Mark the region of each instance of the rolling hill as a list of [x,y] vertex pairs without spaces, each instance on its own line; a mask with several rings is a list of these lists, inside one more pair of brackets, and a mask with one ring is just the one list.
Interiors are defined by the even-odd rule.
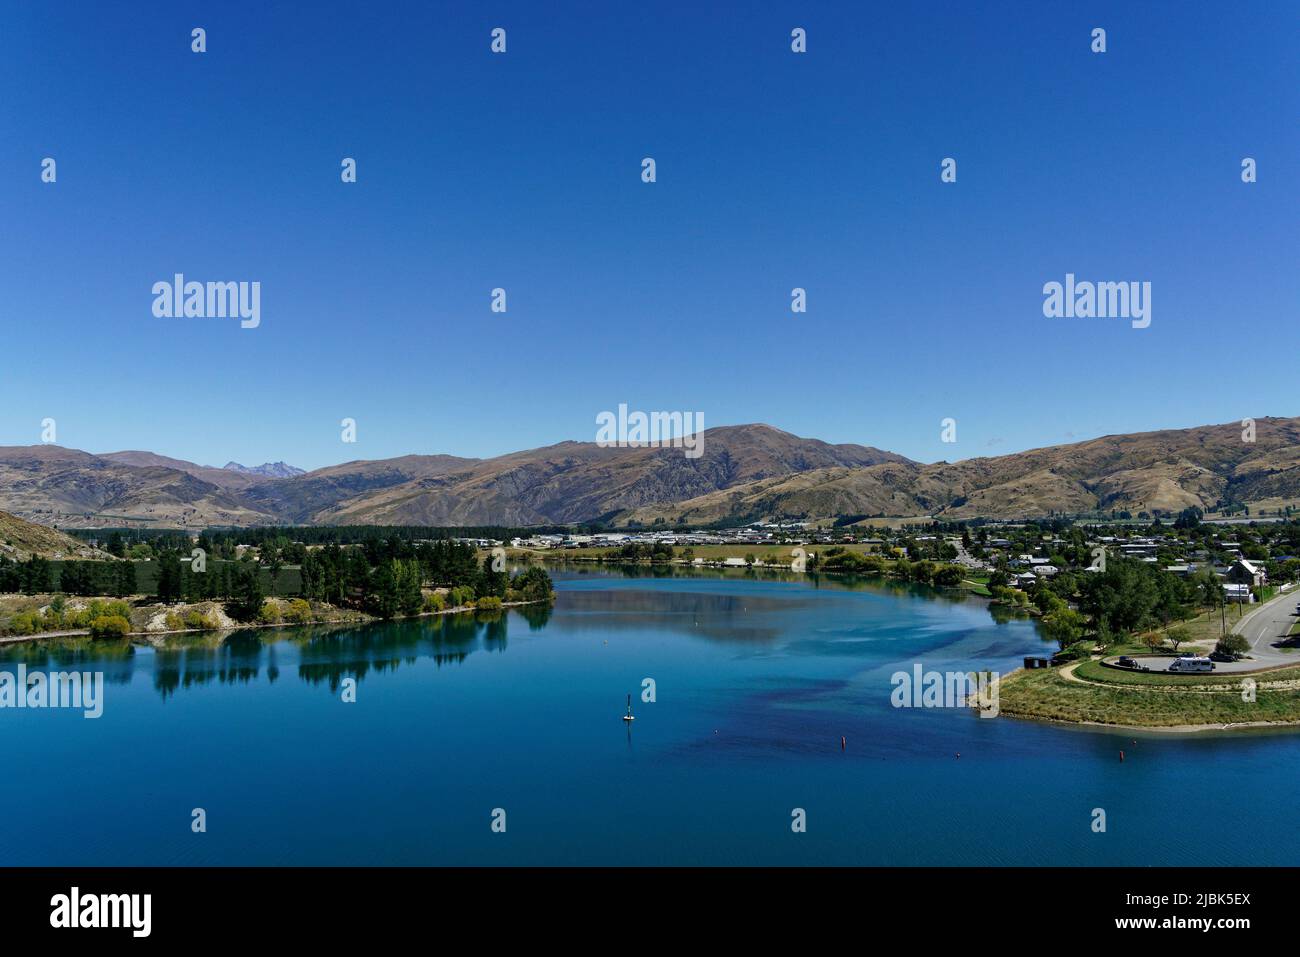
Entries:
[[26,521],[5,512],[0,512],[0,554],[12,560],[24,561],[34,555],[47,558],[106,558],[105,554],[80,541],[54,529]]
[[1057,514],[1176,511],[1193,504],[1207,510],[1224,501],[1269,507],[1300,502],[1300,419],[1260,418],[1253,443],[1243,440],[1240,423],[1111,436],[1006,455],[924,464],[870,446],[824,443],[762,425],[723,426],[704,432],[703,455],[692,460],[675,448],[610,448],[574,441],[482,460],[437,454],[361,460],[283,477],[249,470],[218,469],[141,451],[94,454],[54,446],[0,447],[0,509],[46,525],[105,526],[128,522],[162,526],[329,524],[522,525],[600,521],[616,524],[686,521],[694,524],[776,517],[826,518],[847,515],[1014,519]]

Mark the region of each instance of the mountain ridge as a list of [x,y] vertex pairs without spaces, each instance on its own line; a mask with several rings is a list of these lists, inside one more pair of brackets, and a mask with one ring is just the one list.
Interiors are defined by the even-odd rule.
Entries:
[[800,437],[763,423],[706,429],[697,459],[674,447],[609,447],[574,440],[484,459],[438,454],[346,462],[301,473],[276,475],[277,462],[254,470],[218,469],[143,451],[95,454],[54,446],[0,447],[0,508],[30,520],[58,525],[138,523],[173,526],[294,524],[521,525],[591,522],[701,524],[752,518],[828,518],[846,515],[1009,519],[1112,511],[1176,512],[1191,505],[1207,510],[1220,503],[1300,504],[1300,417],[1256,419],[1251,442],[1237,423],[1119,434],[1020,452],[925,464],[879,448]]

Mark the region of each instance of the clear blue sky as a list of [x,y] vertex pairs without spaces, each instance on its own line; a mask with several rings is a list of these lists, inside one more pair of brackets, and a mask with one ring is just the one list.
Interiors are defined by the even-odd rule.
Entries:
[[[96,452],[139,447],[205,463],[287,461],[305,467],[421,451],[486,456],[572,438],[594,440],[596,413],[618,408],[702,411],[706,426],[763,421],[802,435],[881,446],[926,461],[988,455],[1110,433],[1300,413],[1295,371],[1300,312],[1300,4],[1290,3],[744,3],[561,3],[210,3],[70,4],[6,4],[0,29],[0,445],[37,443],[43,417],[56,418],[59,443]],[[178,271],[191,279],[261,281],[262,324],[251,331],[228,319],[155,319],[150,286]],[[1044,318],[1042,285],[1070,272],[1082,279],[1152,282],[1152,327],[1134,331],[1125,320]],[[788,309],[793,286],[809,290],[806,316]],[[338,421],[357,419],[359,443],[341,444]],[[809,53],[790,53],[792,27],[807,28]],[[342,157],[357,158],[359,183],[340,183]],[[958,419],[958,444],[939,442],[943,417]],[[508,53],[489,53],[489,31],[507,29]],[[208,53],[189,52],[193,26],[207,28]],[[940,183],[940,160],[958,159],[958,183]],[[1259,183],[1240,182],[1242,157],[1258,160]],[[508,290],[508,314],[488,310],[494,286]],[[1092,27],[1108,30],[1106,54],[1089,52]],[[44,156],[58,160],[57,184],[39,182]],[[639,181],[643,156],[657,159],[658,183]]]

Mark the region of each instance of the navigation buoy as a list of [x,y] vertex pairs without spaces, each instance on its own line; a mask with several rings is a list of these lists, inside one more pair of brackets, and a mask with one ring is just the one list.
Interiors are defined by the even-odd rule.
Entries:
[[844,750],[846,749],[846,737],[842,735],[841,740],[841,749]]
[[959,751],[955,755],[956,759],[960,759],[961,756]]
[[1119,753],[1121,762],[1124,762],[1125,758],[1125,752],[1121,749]]
[[631,697],[628,693],[627,700],[627,712],[623,719],[626,722],[634,721],[635,719],[632,713],[631,704]]

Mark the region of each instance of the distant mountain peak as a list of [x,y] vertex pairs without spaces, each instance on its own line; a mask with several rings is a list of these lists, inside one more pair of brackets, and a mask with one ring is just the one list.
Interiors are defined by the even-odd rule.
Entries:
[[253,467],[247,467],[239,463],[232,461],[222,467],[226,470],[244,474],[252,474],[275,478],[287,478],[305,474],[305,470],[289,465],[283,462],[267,463]]

